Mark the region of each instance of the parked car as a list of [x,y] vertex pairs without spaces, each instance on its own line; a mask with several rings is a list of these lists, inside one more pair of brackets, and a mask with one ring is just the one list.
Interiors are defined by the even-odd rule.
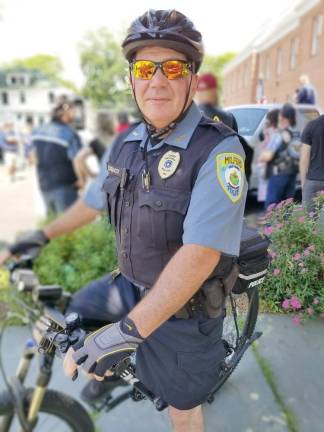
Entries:
[[[266,118],[268,112],[274,109],[280,109],[283,104],[252,104],[248,105],[238,105],[225,108],[225,110],[230,112],[235,116],[238,126],[238,133],[243,136],[254,151],[253,161],[252,162],[252,172],[249,183],[249,192],[253,194],[256,192],[258,184],[258,179],[256,171],[256,165],[260,152],[261,146],[260,133],[262,132]],[[320,111],[318,107],[313,105],[301,105],[294,105],[297,115],[297,126],[298,130],[302,131],[308,122],[316,118],[320,115]]]

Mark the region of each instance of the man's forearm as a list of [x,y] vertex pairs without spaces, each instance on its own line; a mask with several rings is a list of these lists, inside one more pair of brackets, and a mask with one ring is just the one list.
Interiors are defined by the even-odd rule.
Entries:
[[306,144],[302,144],[300,155],[299,168],[302,188],[304,184],[306,179],[307,172],[309,167],[310,155],[310,151],[311,147],[310,146]]
[[220,259],[220,253],[215,250],[196,245],[183,245],[170,261],[163,271],[148,295],[130,312],[129,316],[134,322],[138,330],[142,337],[147,337],[163,323],[181,308],[197,291],[212,272]]
[[86,204],[82,199],[78,199],[72,206],[56,219],[45,227],[43,230],[46,236],[50,239],[72,232],[76,229],[81,227],[87,224],[96,218],[101,212],[86,205]]

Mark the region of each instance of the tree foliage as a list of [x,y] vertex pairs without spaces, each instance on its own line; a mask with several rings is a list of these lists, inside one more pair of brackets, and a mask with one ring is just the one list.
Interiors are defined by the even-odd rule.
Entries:
[[62,78],[62,74],[64,69],[61,59],[56,56],[51,55],[47,54],[37,54],[32,56],[20,59],[15,59],[5,66],[8,68],[16,68],[21,67],[27,69],[33,70],[37,70],[44,74],[47,77],[55,82],[64,86],[71,89],[76,92],[77,90],[74,84],[70,81]]
[[120,44],[106,28],[102,28],[97,31],[88,33],[80,44],[79,48],[80,52],[81,67],[86,79],[83,91],[84,96],[88,97],[96,106],[108,105],[113,106],[124,104],[131,100],[126,81],[127,72],[126,65],[121,52]]

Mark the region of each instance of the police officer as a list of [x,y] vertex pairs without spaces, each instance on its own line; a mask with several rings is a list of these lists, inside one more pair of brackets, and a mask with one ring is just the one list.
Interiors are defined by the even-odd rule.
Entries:
[[74,118],[74,103],[63,96],[57,103],[52,112],[51,121],[38,128],[32,133],[31,140],[32,145],[35,150],[37,162],[37,170],[39,186],[45,202],[47,213],[61,213],[77,199],[77,178],[73,166],[73,160],[82,146],[79,136],[70,125]]
[[[224,294],[215,276],[226,259],[238,254],[246,188],[244,177],[244,153],[238,139],[225,126],[205,120],[192,100],[197,83],[197,73],[202,57],[201,35],[185,16],[175,11],[149,11],[133,23],[123,44],[125,56],[130,60],[131,81],[135,98],[143,115],[143,122],[120,135],[113,145],[104,188],[108,196],[109,215],[116,234],[120,274],[115,273],[90,284],[74,295],[69,310],[79,312],[84,321],[95,323],[117,322],[113,327],[104,327],[88,338],[84,346],[74,354],[70,352],[66,359],[65,368],[68,374],[72,374],[76,367],[70,355],[96,378],[102,379],[106,371],[123,356],[137,349],[137,374],[147,387],[171,405],[170,414],[176,431],[203,431],[203,419],[200,405],[217,382],[219,375],[219,366],[226,352],[221,341],[224,303]],[[102,207],[99,187],[102,183],[99,176],[82,197],[59,219],[25,241],[15,243],[12,253],[22,252],[27,245],[43,245],[48,239],[70,231],[94,218]]]
[[[150,10],[133,22],[123,43],[123,52],[129,63],[130,79],[135,100],[143,116],[143,121],[130,131],[118,138],[111,150],[104,187],[107,194],[109,217],[115,231],[120,274],[113,274],[106,284],[107,302],[118,293],[122,301],[132,293],[138,303],[122,318],[113,325],[102,327],[87,338],[83,346],[75,351],[70,350],[65,360],[65,372],[71,376],[78,365],[98,379],[103,379],[107,370],[136,350],[138,378],[154,393],[169,403],[174,431],[203,431],[203,419],[201,405],[219,378],[219,368],[226,352],[221,340],[224,302],[223,292],[217,284],[213,290],[214,275],[222,256],[238,255],[246,191],[244,171],[244,153],[239,140],[232,130],[204,118],[192,100],[197,86],[197,74],[203,55],[201,35],[186,16],[176,11],[154,11]],[[207,304],[212,298],[215,302],[212,314],[207,312]],[[75,298],[74,305],[87,293],[83,289]],[[103,306],[97,304],[98,313]]]

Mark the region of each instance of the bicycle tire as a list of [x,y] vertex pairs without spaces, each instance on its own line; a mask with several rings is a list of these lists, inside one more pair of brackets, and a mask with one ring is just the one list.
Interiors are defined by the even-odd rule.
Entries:
[[[63,393],[53,390],[47,390],[44,396],[39,412],[40,415],[51,416],[63,422],[68,428],[68,432],[95,432],[95,427],[91,418],[86,410],[78,401]],[[0,393],[0,416],[10,416],[14,415],[14,405],[9,391]],[[33,393],[33,388],[28,388],[24,397],[24,403],[27,412]],[[8,432],[13,429],[2,428],[0,421],[0,432]],[[40,431],[44,428],[38,429],[40,425],[36,424],[35,431],[40,430]]]
[[[239,347],[243,346],[249,338],[253,335],[258,316],[259,304],[259,293],[258,288],[254,288],[243,294],[232,294],[236,303],[236,307],[239,317],[239,319],[246,315],[243,326],[241,322],[242,329],[240,335]],[[223,339],[224,339],[231,344],[234,344],[232,338],[236,337],[234,330],[234,321],[229,314],[231,307],[227,299],[226,310],[227,314],[224,323]],[[218,392],[235,370],[240,361],[240,358],[231,369],[224,373],[208,397],[207,401],[212,402],[215,393]],[[232,321],[232,329],[226,336],[226,320]],[[244,305],[241,300],[245,295],[246,301]],[[241,305],[237,304],[241,301]]]

